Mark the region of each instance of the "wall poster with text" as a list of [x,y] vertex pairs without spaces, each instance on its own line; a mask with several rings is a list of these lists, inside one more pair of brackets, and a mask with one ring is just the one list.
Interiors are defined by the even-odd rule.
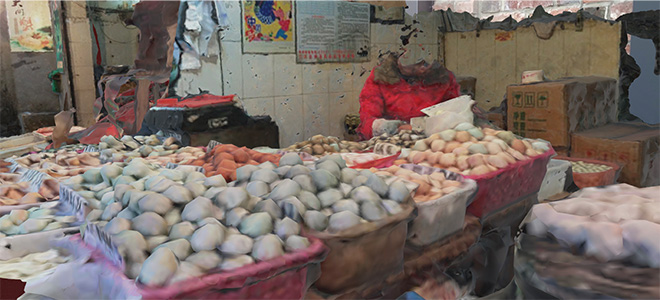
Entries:
[[370,16],[371,12],[369,4],[344,1],[298,1],[296,5],[296,19],[297,23],[296,34],[297,42],[296,46],[297,62],[302,63],[347,62],[364,62],[369,61],[370,45]]
[[53,43],[51,17],[48,1],[9,0],[3,2],[6,6],[11,52],[40,52],[53,51]]
[[249,1],[241,1],[242,9],[242,45],[244,53],[295,53],[295,39],[293,1],[277,1],[273,0],[259,1],[247,0]]

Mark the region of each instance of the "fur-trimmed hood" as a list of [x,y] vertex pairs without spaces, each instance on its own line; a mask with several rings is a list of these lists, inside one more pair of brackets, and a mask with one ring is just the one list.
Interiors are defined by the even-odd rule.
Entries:
[[434,60],[430,65],[423,60],[415,64],[403,66],[399,61],[401,54],[390,52],[381,57],[379,64],[374,69],[374,77],[375,81],[390,84],[394,84],[403,79],[411,84],[418,82],[424,85],[431,85],[439,83],[445,83],[449,82],[451,72],[438,62]]

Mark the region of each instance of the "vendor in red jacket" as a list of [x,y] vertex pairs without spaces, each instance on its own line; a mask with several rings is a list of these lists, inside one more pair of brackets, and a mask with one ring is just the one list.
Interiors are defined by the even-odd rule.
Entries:
[[436,61],[431,64],[422,61],[416,64],[404,66],[399,62],[400,54],[390,53],[384,56],[378,66],[373,69],[364,86],[359,97],[360,105],[360,115],[361,123],[358,128],[358,132],[363,139],[368,139],[375,135],[379,135],[383,133],[395,133],[403,122],[409,122],[411,118],[423,116],[422,109],[453,98],[460,96],[460,87],[452,73]]

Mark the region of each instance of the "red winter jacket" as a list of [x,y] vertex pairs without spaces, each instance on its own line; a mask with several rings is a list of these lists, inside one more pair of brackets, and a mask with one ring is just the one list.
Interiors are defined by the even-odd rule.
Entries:
[[[358,128],[358,132],[364,140],[372,137],[372,122],[379,118],[404,121],[409,122],[410,118],[423,116],[422,109],[453,98],[460,96],[460,87],[453,74],[444,68],[435,72],[443,74],[416,81],[406,79],[396,71],[399,77],[396,83],[396,77],[392,78],[392,66],[379,70],[387,61],[373,69],[362,90],[359,98],[361,123]],[[389,79],[387,74],[381,75],[389,72]],[[379,79],[384,77],[385,81]],[[384,81],[394,82],[389,83]]]

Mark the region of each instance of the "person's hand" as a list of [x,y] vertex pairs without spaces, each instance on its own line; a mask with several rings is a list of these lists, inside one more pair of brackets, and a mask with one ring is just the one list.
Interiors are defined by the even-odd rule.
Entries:
[[376,136],[384,134],[382,133],[392,134],[392,135],[397,133],[399,127],[402,123],[402,121],[397,120],[377,119],[373,122],[372,126],[373,136]]

